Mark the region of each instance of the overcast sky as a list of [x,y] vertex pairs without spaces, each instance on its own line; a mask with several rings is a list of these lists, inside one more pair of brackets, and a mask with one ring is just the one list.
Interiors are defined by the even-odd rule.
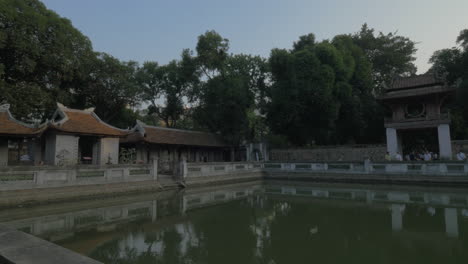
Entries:
[[208,30],[214,29],[224,37],[229,39],[231,53],[244,53],[268,57],[272,48],[290,48],[300,35],[315,33],[317,40],[328,39],[338,34],[357,32],[363,23],[368,23],[370,27],[385,33],[398,31],[400,35],[406,36],[418,43],[417,64],[419,74],[428,70],[428,59],[435,50],[454,46],[456,38],[461,30],[468,28],[468,0],[328,0],[324,1],[308,0],[138,0],[42,0],[48,8],[54,10],[61,16],[69,18],[75,26],[91,39],[95,50],[109,53],[122,60],[155,61],[164,64],[173,59],[178,59],[183,48],[194,49],[198,36]]

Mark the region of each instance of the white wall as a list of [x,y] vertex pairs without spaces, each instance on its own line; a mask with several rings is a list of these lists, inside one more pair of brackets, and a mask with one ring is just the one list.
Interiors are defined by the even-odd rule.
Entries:
[[118,164],[119,158],[119,138],[101,138],[100,141],[100,159],[99,163],[100,165],[104,165],[108,163],[110,157],[110,163],[113,164]]
[[61,153],[66,154],[64,158],[66,159],[67,165],[74,165],[78,163],[78,142],[79,138],[78,136],[70,135],[56,135],[55,143],[55,165],[59,164],[60,159],[58,155],[63,154]]
[[52,133],[46,136],[46,143],[45,158],[46,164],[53,165],[59,165],[60,160],[61,158],[57,155],[63,155],[66,162],[67,163],[62,165],[73,165],[77,164],[78,160],[78,141],[79,137],[72,135],[60,135]]

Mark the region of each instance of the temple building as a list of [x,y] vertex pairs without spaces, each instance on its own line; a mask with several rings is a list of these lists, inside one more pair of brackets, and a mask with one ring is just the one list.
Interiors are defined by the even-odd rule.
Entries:
[[138,120],[136,125],[133,129],[133,132],[121,140],[121,146],[125,149],[135,149],[136,153],[135,158],[137,163],[147,163],[157,158],[161,164],[165,162],[168,164],[184,159],[190,162],[212,162],[229,161],[231,148],[217,135],[204,132],[176,129],[152,126],[147,125]]
[[430,74],[395,79],[392,85],[385,90],[385,94],[379,98],[389,109],[389,116],[385,119],[385,123],[387,143],[387,150],[393,158],[397,152],[404,154],[408,154],[413,151],[419,152],[424,151],[428,151],[440,154],[441,159],[452,159],[452,146],[450,134],[450,115],[446,105],[450,97],[455,93],[455,88],[448,85],[443,81]]
[[58,103],[58,107],[53,116],[43,136],[44,140],[43,159],[46,164],[53,165],[64,165],[87,164],[101,165],[108,164],[118,164],[119,158],[119,139],[127,135],[129,131],[116,128],[102,121],[94,112],[94,108],[82,110],[70,109]]
[[40,136],[46,125],[36,126],[27,124],[17,120],[13,117],[9,110],[9,104],[0,105],[0,166],[15,165],[27,164],[30,165],[41,162],[40,155],[41,149],[40,140]]

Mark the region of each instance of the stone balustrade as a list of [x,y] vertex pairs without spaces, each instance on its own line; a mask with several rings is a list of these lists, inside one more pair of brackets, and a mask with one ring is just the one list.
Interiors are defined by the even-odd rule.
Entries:
[[95,165],[69,166],[65,167],[53,166],[9,166],[0,168],[0,190],[30,189],[39,188],[59,187],[83,185],[89,185],[113,183],[140,181],[157,180],[157,161],[150,164],[101,165],[103,166]]
[[244,162],[216,162],[212,163],[186,163],[183,170],[184,174],[183,175],[185,179],[187,178],[204,177],[228,175],[247,173],[262,172],[264,167],[264,163]]
[[454,176],[468,176],[468,163],[460,162],[411,162],[407,163],[403,162],[378,162],[374,163],[370,162],[364,162],[360,163],[354,162],[317,163],[284,163],[277,162],[273,163],[263,163],[264,171],[305,172],[336,173],[347,174],[382,174],[415,175],[428,175],[441,176],[445,175]]

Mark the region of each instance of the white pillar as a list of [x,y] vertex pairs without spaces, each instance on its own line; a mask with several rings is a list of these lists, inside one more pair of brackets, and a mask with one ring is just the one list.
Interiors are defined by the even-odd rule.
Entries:
[[442,124],[438,126],[438,136],[439,144],[440,158],[442,159],[446,159],[451,160],[452,158],[452,149],[450,133],[450,128],[448,124]]
[[0,166],[7,166],[8,164],[8,140],[6,139],[0,139]]
[[399,144],[397,133],[397,130],[394,128],[386,128],[387,147],[387,151],[388,151],[391,157],[395,157],[396,153],[400,150],[398,150]]
[[392,204],[391,208],[392,214],[392,230],[395,231],[401,231],[403,228],[403,213],[405,209],[405,205],[397,204]]
[[152,161],[152,170],[153,176],[152,174],[153,180],[157,181],[158,179],[158,158],[154,158]]
[[458,227],[458,218],[457,209],[455,208],[445,208],[444,214],[445,218],[446,234],[451,237],[458,237],[459,232]]

